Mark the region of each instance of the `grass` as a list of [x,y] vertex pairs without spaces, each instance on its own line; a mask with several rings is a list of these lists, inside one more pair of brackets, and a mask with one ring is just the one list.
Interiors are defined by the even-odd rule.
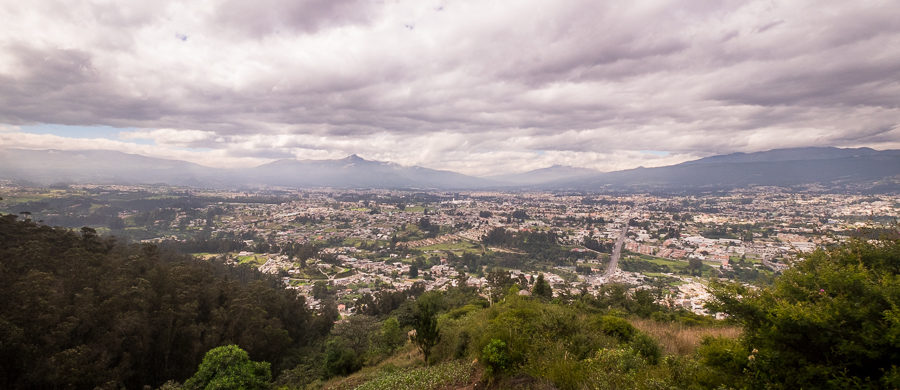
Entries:
[[357,372],[345,377],[339,377],[333,378],[325,382],[321,388],[326,389],[353,389],[369,381],[374,379],[379,375],[388,372],[393,372],[398,370],[411,369],[423,366],[423,358],[421,353],[414,344],[408,342],[402,346],[390,357],[374,366],[366,366]]
[[460,255],[465,252],[480,253],[482,249],[480,245],[468,241],[462,240],[464,241],[442,243],[416,248],[417,250],[426,251],[450,251],[457,255]]
[[346,377],[333,378],[322,385],[322,389],[337,390],[347,390],[351,389],[370,390],[430,389],[434,390],[441,389],[462,388],[480,378],[475,365],[464,361],[451,361],[428,367],[423,366],[422,355],[413,344],[407,343],[386,360],[374,366],[366,367],[359,371]]
[[264,265],[267,260],[265,256],[251,255],[245,256],[237,256],[237,259],[240,264],[250,264],[256,266]]
[[646,256],[641,256],[641,259],[658,265],[665,265],[674,268],[685,268],[689,265],[687,261],[682,261],[672,260],[661,258]]
[[377,390],[414,389],[433,390],[468,384],[472,378],[473,366],[459,361],[453,361],[430,367],[423,367],[411,369],[403,369],[395,371],[384,371],[373,379],[357,387],[356,390]]
[[632,325],[656,339],[660,344],[665,354],[684,355],[691,355],[697,348],[704,337],[709,336],[719,337],[736,338],[740,336],[742,332],[740,328],[735,326],[688,326],[684,324],[674,322],[670,323],[638,318],[639,319],[630,319]]

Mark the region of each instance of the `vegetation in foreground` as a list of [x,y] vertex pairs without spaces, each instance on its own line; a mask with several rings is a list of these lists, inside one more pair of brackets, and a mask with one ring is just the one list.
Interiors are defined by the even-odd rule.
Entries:
[[[716,282],[710,287],[716,298],[710,307],[731,316],[726,324],[657,305],[648,293],[627,294],[621,286],[610,286],[597,295],[561,294],[552,299],[539,283],[524,297],[517,282],[500,278],[501,291],[489,301],[467,286],[440,292],[379,293],[368,297],[359,314],[339,322],[327,297],[319,314],[307,310],[304,300],[247,267],[229,267],[161,251],[153,245],[130,245],[99,237],[88,228],[78,234],[5,217],[0,218],[0,288],[4,301],[0,308],[0,385],[5,388],[161,387],[168,388],[454,388],[480,383],[493,388],[623,389],[758,388],[900,388],[900,308],[900,241],[856,242],[828,251],[818,251],[776,279],[773,286],[755,289],[736,283]],[[408,343],[407,330],[417,330]]]

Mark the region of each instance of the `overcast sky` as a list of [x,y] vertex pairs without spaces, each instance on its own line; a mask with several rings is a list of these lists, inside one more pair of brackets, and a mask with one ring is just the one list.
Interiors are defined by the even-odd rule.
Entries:
[[110,149],[226,167],[254,165],[281,158],[322,159],[357,154],[365,158],[480,175],[523,171],[558,164],[609,170],[670,164],[714,154],[804,146],[900,148],[900,2],[895,0],[671,1],[532,1],[212,0],[177,2],[160,0],[94,1],[0,0],[0,146],[21,148]]

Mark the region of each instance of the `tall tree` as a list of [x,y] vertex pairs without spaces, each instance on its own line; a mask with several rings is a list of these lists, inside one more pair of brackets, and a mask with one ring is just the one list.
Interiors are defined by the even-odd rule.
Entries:
[[415,331],[413,341],[422,352],[424,357],[424,361],[428,366],[431,349],[437,344],[440,339],[440,332],[438,327],[437,314],[439,306],[438,295],[428,293],[423,295],[417,300],[417,304],[413,327]]
[[546,281],[543,272],[537,278],[532,289],[532,295],[545,298],[552,298],[552,289],[548,282]]

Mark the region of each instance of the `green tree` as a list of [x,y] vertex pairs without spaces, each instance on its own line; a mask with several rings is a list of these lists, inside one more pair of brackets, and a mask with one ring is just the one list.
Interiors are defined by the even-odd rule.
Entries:
[[489,290],[489,294],[492,302],[498,302],[514,283],[514,282],[510,276],[509,272],[499,268],[495,268],[488,273],[486,277]]
[[690,257],[689,262],[688,271],[689,269],[691,275],[701,276],[702,274],[702,268],[703,264],[701,260],[696,258],[691,258]]
[[532,289],[532,295],[534,296],[546,298],[552,298],[552,289],[548,282],[545,279],[543,273],[540,273],[537,278]]
[[315,299],[325,299],[328,295],[328,283],[324,281],[316,281],[313,286],[312,290],[312,294]]
[[[712,310],[727,313],[745,327],[742,360],[748,374],[742,378],[753,387],[796,388],[897,388],[900,384],[900,313],[900,241],[894,240],[875,244],[859,241],[828,251],[816,251],[776,280],[773,286],[757,290],[735,283],[714,282],[709,288],[716,300],[708,306]],[[735,366],[734,362],[725,362],[723,366]]]
[[326,342],[326,347],[324,357],[324,371],[326,378],[341,375],[348,375],[358,370],[362,367],[363,360],[355,350],[350,346],[348,341],[340,337],[335,337]]
[[432,294],[425,294],[417,300],[416,314],[415,313],[413,326],[415,330],[413,341],[422,352],[426,366],[429,362],[429,358],[432,348],[437,344],[440,339],[440,333],[437,321],[437,313],[439,305],[439,296]]
[[395,317],[390,317],[382,323],[378,338],[378,347],[387,354],[393,353],[396,348],[404,344],[407,336],[401,327],[398,321]]
[[207,352],[196,373],[185,382],[184,388],[189,389],[268,389],[272,378],[269,362],[255,362],[250,360],[247,352],[235,345],[228,345],[215,348]]

